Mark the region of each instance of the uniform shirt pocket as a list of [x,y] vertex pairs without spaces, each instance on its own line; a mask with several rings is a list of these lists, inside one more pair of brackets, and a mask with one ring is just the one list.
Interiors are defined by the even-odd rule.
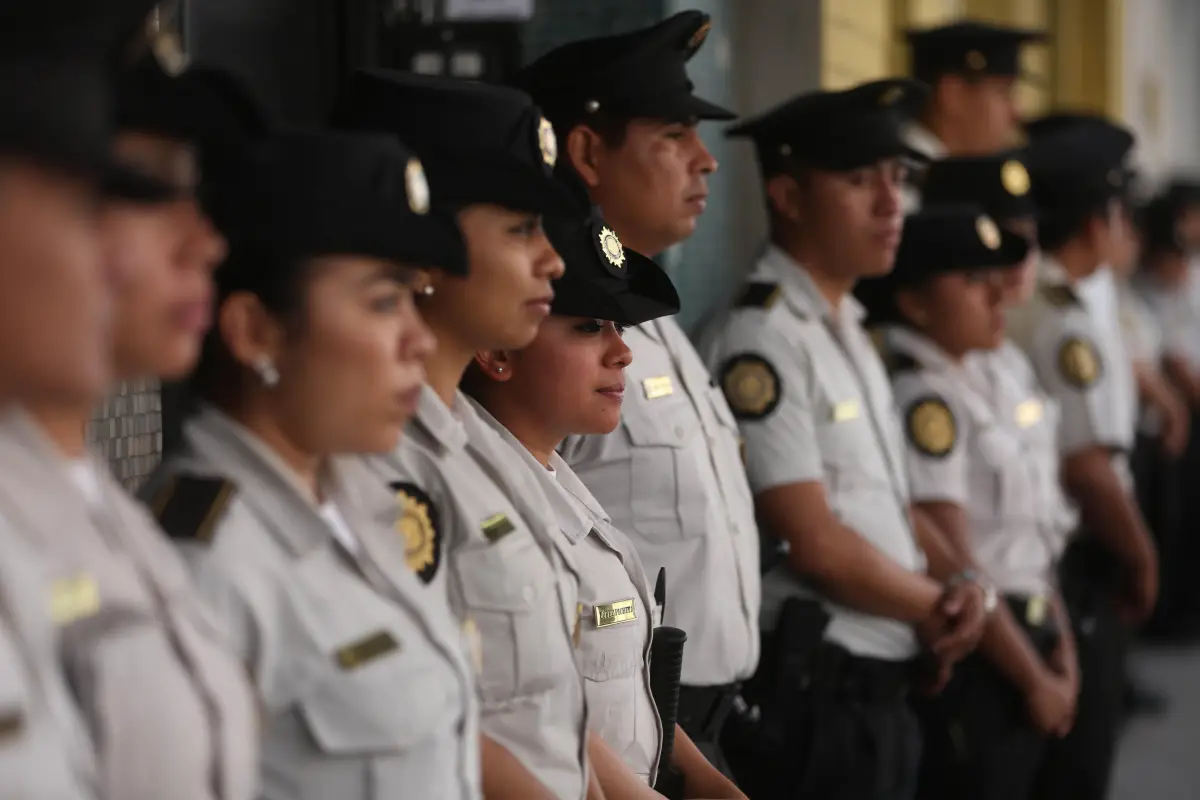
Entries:
[[703,429],[689,398],[678,388],[673,394],[653,400],[637,400],[624,410],[622,421],[630,439],[630,489],[632,524],[644,538],[667,541],[703,535],[707,502],[696,459],[707,456]]
[[482,667],[479,680],[484,704],[492,706],[505,704],[517,698],[539,694],[550,690],[570,666],[559,654],[568,652],[562,609],[557,594],[557,578],[551,565],[530,534],[522,530],[509,535],[494,544],[463,549],[455,555],[455,565],[467,614],[477,626],[482,648]]
[[[830,495],[841,498],[866,489],[887,487],[886,480],[872,473],[878,468],[872,461],[869,448],[879,448],[879,444],[872,441],[874,434],[869,430],[871,423],[864,415],[867,410],[857,401],[845,401],[829,412],[824,420],[816,424],[816,439],[820,448],[826,479],[826,487]],[[857,415],[849,419],[838,419],[837,414],[848,414],[852,408],[857,408]]]
[[981,429],[978,438],[978,450],[981,468],[992,478],[984,483],[992,489],[991,498],[982,498],[994,518],[1003,519],[1028,515],[1033,498],[1027,493],[1028,479],[1024,472],[1028,467],[1022,463],[1023,457],[1020,444],[1013,432],[994,425]]
[[[603,616],[611,606],[627,601],[631,598],[617,598],[596,605],[582,604],[581,635],[578,656],[579,671],[585,680],[589,726],[623,757],[640,747],[645,749],[645,743],[639,743],[639,732],[651,721],[638,718],[640,714],[652,715],[652,710],[638,693],[646,691],[642,682],[645,665],[645,652],[648,621],[639,599],[632,598],[637,618],[603,627],[596,627],[596,607],[600,607]],[[650,770],[649,763],[637,766],[639,773]]]

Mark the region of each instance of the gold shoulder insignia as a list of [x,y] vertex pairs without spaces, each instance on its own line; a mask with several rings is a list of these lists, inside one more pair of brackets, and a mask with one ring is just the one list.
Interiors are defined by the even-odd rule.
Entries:
[[173,539],[207,542],[211,541],[217,525],[237,490],[232,482],[219,478],[180,475],[174,477],[156,493],[151,502],[151,508],[161,528]]
[[766,359],[754,354],[739,354],[727,360],[721,372],[720,383],[728,403],[737,418],[743,420],[755,420],[764,418],[772,413],[778,404],[782,388],[778,373]]
[[953,413],[944,400],[937,396],[925,396],[914,401],[910,404],[906,417],[906,428],[909,439],[915,448],[924,455],[936,458],[945,457],[953,450],[957,440],[957,427]]
[[780,292],[779,285],[772,283],[752,282],[747,284],[735,306],[739,308],[753,308],[770,309],[778,299]]
[[1068,383],[1078,389],[1087,389],[1097,382],[1102,372],[1102,363],[1098,352],[1092,342],[1080,337],[1072,336],[1067,338],[1060,344],[1057,361],[1060,372]]
[[1051,305],[1057,308],[1065,308],[1081,304],[1078,297],[1075,293],[1069,286],[1061,285],[1042,284],[1041,290],[1044,297]]
[[440,566],[442,546],[442,535],[439,512],[429,495],[411,482],[394,482],[390,487],[395,493],[400,512],[395,528],[405,541],[407,565],[422,582],[427,584],[432,581]]

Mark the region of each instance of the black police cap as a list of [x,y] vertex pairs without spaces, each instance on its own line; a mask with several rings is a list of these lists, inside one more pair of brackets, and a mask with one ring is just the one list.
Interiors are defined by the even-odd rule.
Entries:
[[918,287],[937,276],[950,273],[1018,267],[1028,254],[1031,245],[1026,239],[1001,227],[977,205],[926,207],[906,219],[893,270],[888,275],[860,281],[854,293],[866,308],[871,324],[898,321],[898,313],[894,302],[896,293],[904,289]]
[[1023,151],[1012,150],[992,155],[953,157],[935,161],[929,165],[922,178],[921,188],[922,202],[930,206],[964,204],[980,205],[994,219],[1007,220],[1036,215],[1036,207],[1031,190],[1031,178],[1025,163]]
[[633,326],[660,317],[676,314],[681,306],[678,294],[670,278],[653,260],[623,246],[616,234],[605,222],[596,208],[590,215],[554,215],[543,220],[547,236],[565,263],[564,275],[554,283],[555,295],[551,310],[555,315],[587,317],[612,321],[620,325]]
[[572,42],[553,50],[518,72],[511,84],[529,93],[566,135],[573,126],[600,112],[620,118],[652,118],[676,121],[735,119],[735,113],[693,95],[694,87],[686,72],[686,64],[705,41],[711,26],[710,16],[697,11],[683,11],[654,26],[629,33]]
[[1169,181],[1164,192],[1164,196],[1169,198],[1178,213],[1200,206],[1200,180],[1194,178],[1176,177]]
[[736,125],[726,132],[729,137],[749,138],[754,142],[764,177],[786,172],[797,166],[834,171],[847,171],[875,163],[882,159],[900,156],[922,159],[922,154],[912,148],[907,141],[906,129],[928,97],[928,89],[923,84],[905,79],[890,79],[866,83],[843,91],[816,91],[803,94],[757,117]]
[[384,132],[397,136],[420,155],[434,188],[433,205],[457,208],[473,204],[489,203],[512,209],[544,213],[580,211],[563,185],[552,176],[559,152],[553,127],[526,93],[511,88],[449,78],[422,76],[375,69],[356,71],[332,118],[335,127]]
[[1032,178],[1034,200],[1043,215],[1067,215],[1087,211],[1111,200],[1123,198],[1128,191],[1132,174],[1126,162],[1135,140],[1130,130],[1099,115],[1073,112],[1061,112],[1034,120],[1025,126],[1030,140],[1026,150],[1026,162]]
[[5,3],[0,9],[0,105],[6,110],[0,117],[0,153],[27,158],[74,173],[98,177],[108,169],[111,156],[111,82],[106,66],[120,39],[144,19],[154,4],[148,0],[116,0],[100,3],[89,0],[68,0],[64,3]]
[[907,37],[911,47],[913,75],[930,82],[943,75],[1016,77],[1020,71],[1020,51],[1023,44],[1045,40],[1044,31],[1002,26],[967,20],[929,29],[916,29],[907,31]]
[[281,132],[247,149],[239,169],[226,171],[204,189],[205,207],[230,244],[231,262],[218,271],[218,283],[225,292],[241,289],[254,290],[286,278],[277,270],[293,268],[298,260],[328,255],[362,255],[423,267],[439,267],[458,274],[466,274],[465,244],[451,215],[430,212],[428,185],[419,159],[392,135],[298,131]]

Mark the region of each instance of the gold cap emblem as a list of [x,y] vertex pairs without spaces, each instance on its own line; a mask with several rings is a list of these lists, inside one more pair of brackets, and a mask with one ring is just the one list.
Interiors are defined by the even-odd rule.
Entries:
[[893,106],[905,96],[905,89],[900,86],[892,86],[884,91],[879,98],[879,106]]
[[698,29],[693,33],[688,42],[687,48],[691,51],[695,51],[703,44],[710,32],[712,25],[711,20],[706,19]]
[[981,71],[987,68],[987,59],[979,50],[971,50],[966,55],[966,64],[971,70]]
[[411,158],[407,164],[405,172],[405,180],[406,192],[410,208],[415,214],[423,215],[428,212],[430,205],[430,190],[421,162],[415,158]]
[[1014,196],[1023,196],[1029,191],[1030,185],[1029,175],[1025,167],[1020,161],[1010,160],[1004,163],[1001,169],[1001,181],[1005,190]]
[[1001,244],[1001,235],[999,229],[994,221],[989,216],[982,215],[977,218],[976,224],[977,232],[981,242],[990,250],[995,250],[999,248]]
[[538,126],[538,142],[543,162],[552,169],[556,164],[558,155],[558,148],[556,136],[552,125],[548,119],[542,117]]
[[162,69],[170,76],[176,76],[187,70],[189,58],[185,51],[181,37],[176,25],[177,10],[165,9],[161,4],[151,12],[146,21],[146,35],[149,42],[151,52]]
[[599,234],[599,239],[600,245],[606,259],[615,267],[622,268],[624,265],[626,258],[623,246],[615,233],[610,229],[604,226]]

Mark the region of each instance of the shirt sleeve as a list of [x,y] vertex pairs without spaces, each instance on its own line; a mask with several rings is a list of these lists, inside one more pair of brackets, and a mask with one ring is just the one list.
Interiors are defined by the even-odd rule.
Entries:
[[967,417],[951,394],[924,373],[907,371],[894,380],[893,389],[904,433],[911,498],[913,502],[947,502],[965,507],[968,501],[969,431]]
[[1065,457],[1092,446],[1114,446],[1120,444],[1106,415],[1105,393],[1115,390],[1113,366],[1103,363],[1097,337],[1090,327],[1082,324],[1073,326],[1047,324],[1035,339],[1028,354],[1038,378],[1046,393],[1058,401],[1061,414],[1058,436],[1060,453]]
[[744,440],[746,469],[751,488],[756,493],[781,485],[824,480],[824,474],[819,446],[816,439],[812,393],[813,379],[809,355],[801,345],[790,342],[780,333],[765,327],[757,327],[752,336],[735,336],[726,341],[714,373],[738,422]]

